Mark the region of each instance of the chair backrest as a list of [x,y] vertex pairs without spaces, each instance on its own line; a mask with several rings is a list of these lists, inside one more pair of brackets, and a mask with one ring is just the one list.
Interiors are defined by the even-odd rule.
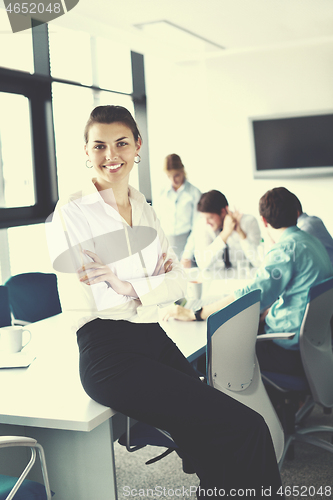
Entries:
[[59,299],[57,284],[57,278],[55,274],[51,273],[43,273],[38,272],[34,273],[24,273],[13,276],[7,280],[6,285],[8,288],[10,306],[15,319],[30,322],[34,322],[49,317],[53,316],[61,312],[61,307]]
[[333,313],[333,277],[315,286],[311,287],[309,291],[307,304],[300,332],[300,351],[304,368],[308,382],[314,401],[326,407],[333,407],[333,363],[332,340],[330,323]]
[[282,427],[268,396],[262,381],[258,362],[256,357],[255,348],[258,330],[260,310],[260,291],[255,289],[209,317],[207,321],[207,375],[208,383],[219,390],[248,406],[263,416],[270,430],[275,449],[278,462],[282,456],[284,445],[284,435]]
[[8,326],[11,325],[11,314],[10,310],[9,299],[8,288],[5,286],[0,286],[0,327]]

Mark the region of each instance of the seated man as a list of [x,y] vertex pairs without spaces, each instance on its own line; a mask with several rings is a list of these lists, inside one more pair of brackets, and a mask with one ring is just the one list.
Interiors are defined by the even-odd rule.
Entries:
[[298,215],[297,224],[299,228],[308,233],[314,236],[319,239],[326,249],[333,266],[333,239],[323,222],[319,217],[314,216],[310,216],[303,212],[301,203],[298,198],[294,195]]
[[258,247],[261,241],[261,236],[259,226],[255,217],[251,215],[244,215],[237,212],[231,212],[228,206],[228,202],[224,194],[216,190],[212,190],[202,194],[198,204],[198,210],[202,216],[196,223],[189,241],[185,248],[183,255],[183,260],[187,258],[187,253],[191,254],[194,246],[194,253],[197,265],[202,269],[215,269],[228,268],[236,265],[237,261],[247,259],[256,267],[258,263]]
[[275,243],[267,253],[262,264],[251,283],[243,289],[239,289],[229,296],[196,312],[177,306],[170,308],[163,319],[174,318],[187,321],[205,319],[212,313],[219,310],[251,290],[261,289],[261,309],[263,313],[268,311],[264,318],[264,333],[295,332],[295,336],[290,339],[279,339],[257,343],[257,355],[261,369],[294,375],[303,374],[303,369],[299,349],[299,335],[301,324],[305,309],[309,288],[333,276],[333,269],[326,251],[322,244],[314,237],[301,230],[296,226],[297,220],[297,212],[294,200],[294,195],[283,187],[270,190],[259,201],[259,211],[263,222],[269,236]]

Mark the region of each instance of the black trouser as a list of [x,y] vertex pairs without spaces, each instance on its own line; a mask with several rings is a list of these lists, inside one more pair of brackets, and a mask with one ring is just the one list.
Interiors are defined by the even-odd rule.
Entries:
[[139,324],[122,321],[96,319],[83,326],[77,333],[80,356],[80,375],[84,389],[92,399],[133,418],[168,431],[179,447],[191,461],[199,478],[202,491],[215,488],[225,490],[228,495],[231,488],[256,488],[256,499],[261,497],[262,488],[272,487],[272,498],[284,498],[275,494],[281,483],[270,433],[262,417],[254,411],[219,391],[201,382],[187,360],[158,324]]

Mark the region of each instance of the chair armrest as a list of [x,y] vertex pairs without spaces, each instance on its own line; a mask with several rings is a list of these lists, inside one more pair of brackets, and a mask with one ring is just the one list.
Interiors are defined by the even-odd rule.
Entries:
[[260,341],[278,339],[291,338],[296,334],[294,333],[287,332],[283,332],[281,333],[276,333],[262,334],[257,336],[257,341]]
[[37,442],[35,439],[29,437],[21,436],[0,436],[0,448],[12,447],[19,446],[28,446],[26,447],[36,446]]

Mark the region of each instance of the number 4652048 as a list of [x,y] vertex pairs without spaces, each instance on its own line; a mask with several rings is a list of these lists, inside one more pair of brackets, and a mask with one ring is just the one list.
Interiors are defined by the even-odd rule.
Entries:
[[10,3],[6,8],[7,13],[24,14],[37,14],[37,13],[41,14],[45,12],[54,13],[56,14],[61,13],[61,3],[49,3],[47,6],[42,3],[28,3],[24,2],[22,3]]

